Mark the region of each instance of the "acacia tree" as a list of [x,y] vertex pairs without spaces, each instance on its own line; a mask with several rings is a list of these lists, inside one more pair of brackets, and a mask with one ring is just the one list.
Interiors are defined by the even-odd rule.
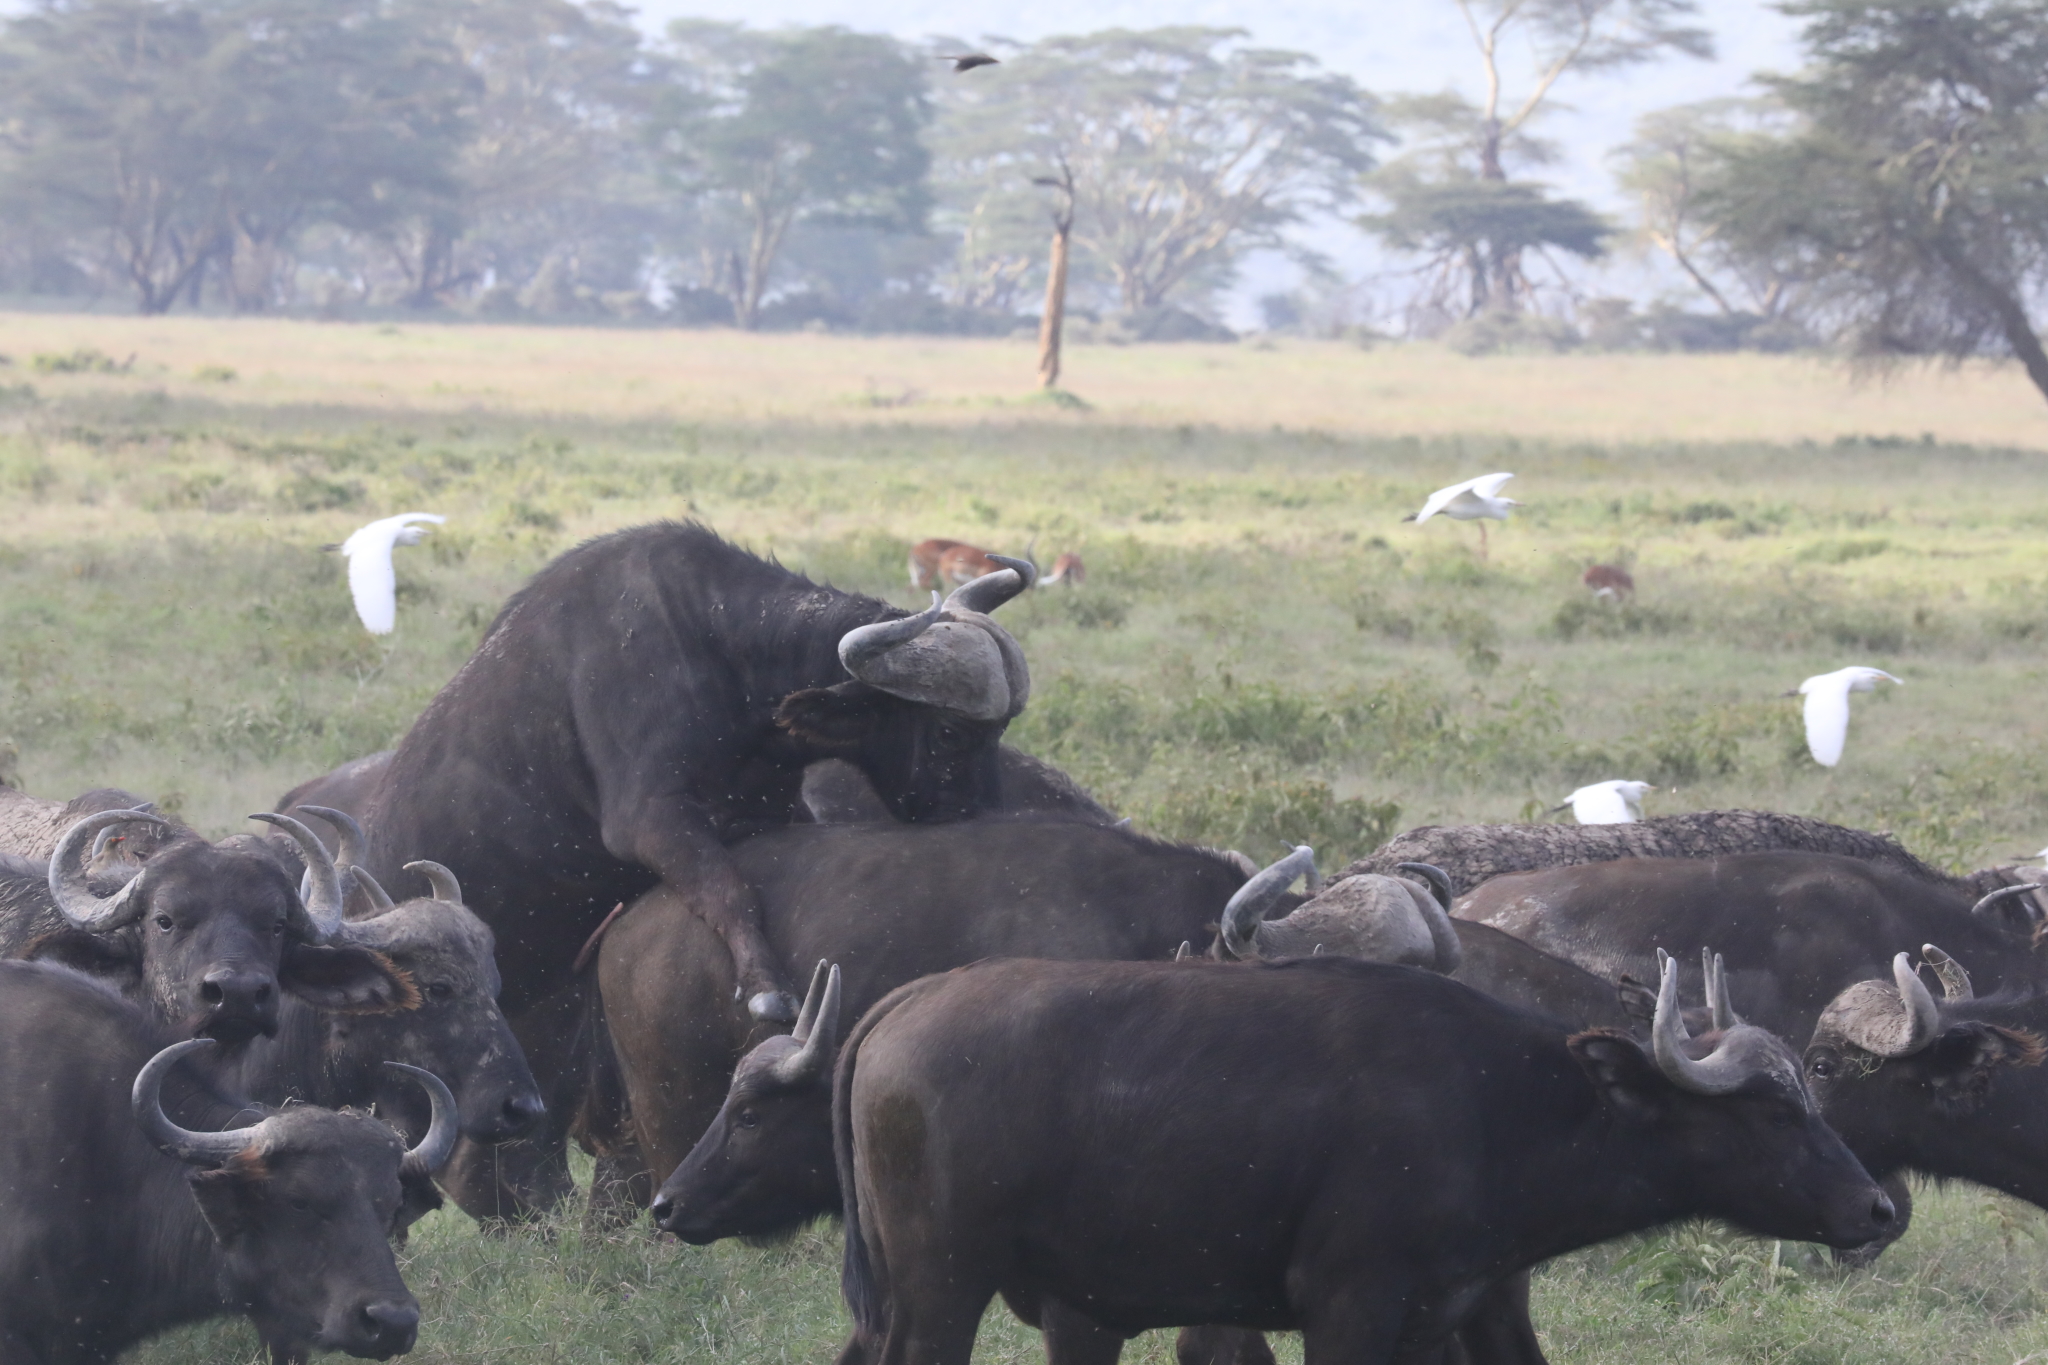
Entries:
[[1786,10],[1804,19],[1809,62],[1802,74],[1768,81],[1798,124],[1785,133],[1753,135],[1723,147],[1699,210],[1730,251],[1761,269],[1790,270],[1811,281],[1814,311],[1865,360],[1935,354],[1956,358],[2000,350],[2018,357],[2035,387],[2048,397],[2048,358],[2030,315],[2048,282],[2048,0],[1795,0]]
[[960,210],[1000,221],[1044,223],[1043,210],[991,209],[990,205],[1032,200],[1034,182],[1057,181],[1072,171],[1072,241],[1086,263],[1106,276],[1126,314],[1153,308],[1206,275],[1212,278],[1252,246],[1279,244],[1279,231],[1313,209],[1339,207],[1356,194],[1357,177],[1372,165],[1371,145],[1383,136],[1372,100],[1347,78],[1322,71],[1308,55],[1245,47],[1240,29],[1175,27],[1052,38],[1017,50],[1002,63],[947,86],[947,101],[933,140]]
[[[1578,201],[1556,200],[1543,185],[1514,174],[1552,159],[1552,148],[1532,135],[1532,127],[1567,76],[1626,68],[1675,52],[1705,57],[1713,50],[1705,32],[1682,22],[1696,11],[1696,0],[1455,0],[1479,57],[1484,93],[1476,103],[1451,93],[1403,100],[1389,110],[1413,149],[1375,178],[1370,187],[1387,207],[1360,224],[1398,249],[1426,252],[1424,311],[1452,316],[1519,312],[1532,297],[1525,252],[1553,248],[1584,257],[1599,255],[1609,229],[1593,211]],[[1511,94],[1506,52],[1511,46],[1532,54],[1524,88]]]
[[926,177],[930,159],[920,138],[929,118],[923,65],[893,39],[832,27],[759,32],[734,24],[679,20],[670,27],[671,66],[656,123],[658,149],[677,188],[700,199],[706,219],[705,285],[727,295],[740,328],[754,328],[791,227],[802,221],[920,231],[929,204]]
[[1635,203],[1642,237],[1670,258],[1724,316],[1780,317],[1797,297],[1797,278],[1787,273],[1784,261],[1761,261],[1731,250],[1720,226],[1702,213],[1702,199],[1723,170],[1723,156],[1748,137],[1782,121],[1782,108],[1770,100],[1720,99],[1653,112],[1638,120],[1634,141],[1617,150],[1619,184]]

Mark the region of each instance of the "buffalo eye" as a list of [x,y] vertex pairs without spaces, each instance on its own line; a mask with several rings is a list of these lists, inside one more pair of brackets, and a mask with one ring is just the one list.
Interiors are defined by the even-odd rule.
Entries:
[[286,930],[286,921],[281,917],[274,922],[272,931],[274,936],[282,936]]
[[157,914],[154,919],[154,923],[160,931],[168,933],[175,927],[173,919],[165,914]]
[[758,1113],[750,1109],[746,1109],[739,1112],[735,1120],[736,1126],[743,1129],[752,1129],[758,1127],[760,1121]]
[[962,751],[966,746],[966,738],[957,727],[947,724],[940,724],[937,728],[936,744],[941,751],[950,753]]
[[445,1001],[451,999],[455,993],[454,989],[450,984],[443,982],[432,982],[425,987],[428,998],[438,1001]]
[[297,1212],[307,1212],[310,1208],[309,1200],[302,1196],[294,1196],[289,1201],[290,1207]]
[[1822,1053],[1809,1058],[1807,1062],[1807,1070],[1810,1075],[1818,1079],[1825,1080],[1831,1077],[1835,1071],[1835,1061],[1832,1056]]

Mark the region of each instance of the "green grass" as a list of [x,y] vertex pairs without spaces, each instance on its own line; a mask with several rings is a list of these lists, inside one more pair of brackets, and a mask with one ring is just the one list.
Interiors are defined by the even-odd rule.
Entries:
[[[1678,1365],[1924,1365],[1932,1361],[2008,1365],[2048,1350],[2048,1268],[2042,1265],[2048,1218],[2030,1206],[1965,1187],[1921,1188],[1911,1232],[1870,1271],[1842,1272],[1816,1247],[1760,1241],[1697,1224],[1610,1244],[1555,1261],[1536,1275],[1532,1314],[1551,1359],[1594,1365],[1665,1361]],[[584,1231],[573,1216],[537,1231],[485,1238],[458,1213],[443,1210],[417,1225],[402,1267],[424,1310],[420,1344],[410,1359],[433,1365],[582,1365],[599,1362],[830,1362],[847,1330],[837,1293],[838,1227],[820,1222],[776,1246],[690,1248],[638,1229],[601,1235]],[[264,1365],[254,1330],[237,1319],[173,1333],[130,1354],[136,1365]],[[1035,1365],[1044,1358],[1036,1335],[996,1302],[983,1321],[977,1365]],[[1171,1365],[1173,1332],[1153,1332],[1129,1344],[1122,1359],[1135,1365]],[[1283,1365],[1299,1365],[1299,1338],[1284,1334],[1273,1341]]]
[[[266,396],[247,351],[222,350],[251,381],[166,393],[124,374],[63,373],[0,389],[0,772],[45,795],[116,783],[160,798],[209,831],[227,832],[301,778],[391,742],[466,656],[506,593],[581,536],[662,516],[693,516],[815,575],[912,605],[901,562],[909,542],[932,534],[1087,558],[1086,586],[1034,594],[1002,609],[1033,663],[1036,694],[1011,737],[1068,768],[1147,829],[1272,856],[1284,841],[1311,841],[1330,867],[1415,823],[1530,818],[1583,782],[1623,776],[1656,782],[1652,813],[1735,805],[1788,809],[1893,832],[1935,862],[1968,867],[2048,843],[2048,722],[2041,716],[2048,609],[2048,467],[2033,450],[1900,442],[1521,441],[1498,435],[1407,437],[1156,422],[1101,410],[965,409],[951,416],[557,417],[380,406],[367,382],[342,406],[293,406]],[[2041,1215],[1963,1188],[1925,1194],[1911,1236],[1870,1275],[1838,1276],[1805,1248],[1769,1249],[1692,1229],[1567,1258],[1539,1279],[1536,1316],[1556,1358],[1590,1361],[2014,1361],[2048,1349],[2039,1318]],[[545,1235],[484,1238],[446,1212],[419,1228],[407,1273],[429,1311],[423,1360],[829,1360],[843,1333],[829,1229],[772,1248],[664,1246],[640,1232],[587,1236],[572,1217]],[[333,543],[364,520],[414,508],[449,514],[448,526],[399,556],[400,628],[380,642],[354,624]],[[1790,686],[1850,662],[1887,667],[1908,685],[1857,699],[1846,762],[1830,773],[1806,759]],[[1436,485],[1494,468],[1515,469],[1523,509],[1479,560],[1473,527],[1399,522]],[[178,1335],[138,1353],[163,1364],[253,1357],[253,1336],[229,1324]],[[1593,560],[1630,564],[1641,591],[1622,608],[1590,603],[1576,579]],[[1036,1338],[997,1311],[984,1334],[982,1359],[1037,1359]],[[1169,1360],[1163,1334],[1134,1345],[1127,1359]]]

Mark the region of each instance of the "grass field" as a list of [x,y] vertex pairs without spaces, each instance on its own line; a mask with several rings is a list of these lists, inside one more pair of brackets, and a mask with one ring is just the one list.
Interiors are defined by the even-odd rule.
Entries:
[[[505,593],[582,536],[663,516],[693,516],[815,575],[909,605],[903,550],[929,534],[1086,557],[1089,583],[1003,608],[1031,659],[1037,691],[1012,738],[1068,767],[1147,828],[1272,856],[1283,839],[1308,840],[1331,866],[1413,823],[1533,817],[1581,782],[1627,776],[1657,783],[1650,811],[1765,805],[1893,831],[1934,861],[1971,867],[2048,844],[2048,724],[2039,707],[2048,624],[2048,408],[2007,368],[1904,374],[1880,388],[1806,358],[1577,356],[1470,360],[1421,348],[1075,347],[1068,374],[1086,410],[1027,398],[1028,348],[1009,343],[495,327],[373,326],[0,314],[0,737],[0,772],[46,795],[111,783],[153,794],[218,833],[307,775],[391,742],[467,654]],[[2037,1313],[2042,1217],[1969,1188],[1926,1193],[1913,1233],[1872,1275],[1838,1276],[1806,1251],[1687,1231],[1573,1257],[1539,1279],[1537,1318],[1559,1360],[2014,1361],[2048,1349]],[[773,1248],[678,1249],[638,1234],[484,1239],[448,1213],[421,1228],[409,1274],[431,1313],[418,1356],[427,1360],[830,1359],[842,1330],[828,1230]],[[384,643],[354,624],[333,543],[368,518],[416,508],[448,514],[449,526],[400,558],[400,628]],[[1887,667],[1908,685],[1858,699],[1846,760],[1831,772],[1805,758],[1790,686],[1848,662]],[[1528,504],[1479,557],[1472,526],[1400,523],[1432,487],[1492,469],[1517,471],[1507,491]],[[151,1362],[235,1358],[255,1349],[238,1327],[184,1334],[142,1352]],[[1630,564],[1641,592],[1628,608],[1588,602],[1576,576],[1593,560]],[[1033,1359],[1036,1339],[994,1314],[983,1358]],[[1170,1359],[1165,1337],[1126,1356]]]

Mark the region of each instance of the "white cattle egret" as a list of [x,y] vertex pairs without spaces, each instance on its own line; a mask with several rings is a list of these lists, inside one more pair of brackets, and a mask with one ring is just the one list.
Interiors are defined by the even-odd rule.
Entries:
[[1879,669],[1862,666],[1851,666],[1830,673],[1808,677],[1795,691],[1805,698],[1803,709],[1807,740],[1812,757],[1823,766],[1835,767],[1841,759],[1849,720],[1849,692],[1872,692],[1879,679],[1902,685],[1901,680]]
[[1655,788],[1649,783],[1626,780],[1612,780],[1582,787],[1572,792],[1556,810],[1571,809],[1577,822],[1582,825],[1631,823],[1643,819],[1641,804],[1643,796]]
[[1491,474],[1440,489],[1430,495],[1422,509],[1404,520],[1423,523],[1440,513],[1455,520],[1465,521],[1480,520],[1482,560],[1487,556],[1487,537],[1484,519],[1506,520],[1511,509],[1522,505],[1518,501],[1498,496],[1500,488],[1515,475],[1503,472]]
[[356,611],[363,624],[372,634],[390,634],[395,626],[395,574],[392,557],[396,545],[418,545],[431,527],[414,523],[444,524],[445,516],[414,511],[374,521],[353,532],[338,548],[348,561],[348,579]]

